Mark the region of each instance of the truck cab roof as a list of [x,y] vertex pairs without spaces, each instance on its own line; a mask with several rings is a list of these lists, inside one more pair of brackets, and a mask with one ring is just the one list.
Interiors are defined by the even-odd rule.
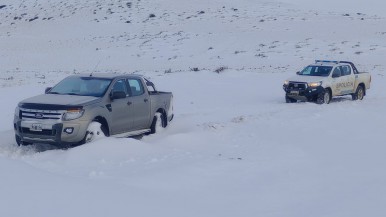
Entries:
[[73,76],[83,77],[87,77],[104,78],[109,79],[122,78],[120,77],[127,78],[143,78],[143,76],[141,75],[133,74],[129,74],[111,73],[91,73],[89,74],[85,73],[81,73],[83,74],[78,74]]
[[353,70],[354,74],[358,74],[358,70],[357,69],[353,63],[349,61],[343,61],[327,60],[315,60],[315,63],[311,65],[318,66],[329,66],[333,67],[345,65],[350,65]]

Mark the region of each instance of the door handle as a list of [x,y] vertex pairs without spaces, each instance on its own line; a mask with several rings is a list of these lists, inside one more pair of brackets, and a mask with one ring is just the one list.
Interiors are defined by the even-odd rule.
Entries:
[[148,99],[144,99],[144,102],[148,102]]
[[128,107],[129,106],[133,103],[129,101],[127,103]]

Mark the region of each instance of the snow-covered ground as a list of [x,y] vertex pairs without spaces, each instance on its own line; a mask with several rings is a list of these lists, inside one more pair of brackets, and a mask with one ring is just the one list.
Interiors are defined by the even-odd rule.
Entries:
[[[379,9],[386,3],[376,0],[353,3],[347,0],[322,3],[302,0],[289,1],[257,0],[212,0],[112,1],[48,0],[26,1],[5,0],[0,3],[0,99],[1,104],[0,145],[0,216],[28,217],[33,216],[147,216],[202,216],[329,217],[384,216],[386,212],[385,140],[386,106],[385,68],[386,50],[386,14]],[[168,128],[157,134],[137,139],[102,138],[92,143],[66,150],[58,150],[48,145],[38,145],[19,147],[15,144],[12,124],[14,109],[20,100],[43,92],[46,86],[51,86],[69,74],[92,71],[146,74],[161,90],[174,92],[175,118]],[[357,64],[359,69],[372,72],[372,87],[363,101],[351,101],[350,97],[335,98],[329,106],[310,103],[285,104],[282,86],[284,80],[315,59],[351,60]],[[213,72],[222,67],[226,69],[219,73]]]

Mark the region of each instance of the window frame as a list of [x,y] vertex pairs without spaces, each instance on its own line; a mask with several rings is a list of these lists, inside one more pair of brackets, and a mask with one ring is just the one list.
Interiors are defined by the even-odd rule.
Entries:
[[[129,79],[125,79],[127,80],[127,84],[130,94],[131,97],[140,96],[144,94],[145,94],[145,88],[144,88],[142,80],[137,78],[127,78]],[[130,81],[134,81],[138,82],[139,88],[142,91],[138,93],[133,94],[135,93],[132,91],[132,87],[130,83]]]
[[124,91],[126,95],[126,97],[130,95],[129,93],[127,84],[126,79],[122,78],[117,79],[112,85],[111,88],[111,93],[115,92],[114,91],[114,87],[118,82],[123,81]]

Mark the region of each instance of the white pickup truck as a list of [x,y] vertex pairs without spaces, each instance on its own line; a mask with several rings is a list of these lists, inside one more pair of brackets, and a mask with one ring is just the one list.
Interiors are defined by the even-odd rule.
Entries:
[[304,101],[314,101],[319,104],[329,104],[333,96],[351,95],[353,100],[362,100],[370,86],[371,80],[371,74],[364,72],[359,72],[352,62],[344,61],[336,61],[316,60],[315,63],[306,67],[301,71],[296,73],[297,75],[288,79],[284,83],[283,88],[285,92],[285,99],[287,103],[293,103],[299,100]]

